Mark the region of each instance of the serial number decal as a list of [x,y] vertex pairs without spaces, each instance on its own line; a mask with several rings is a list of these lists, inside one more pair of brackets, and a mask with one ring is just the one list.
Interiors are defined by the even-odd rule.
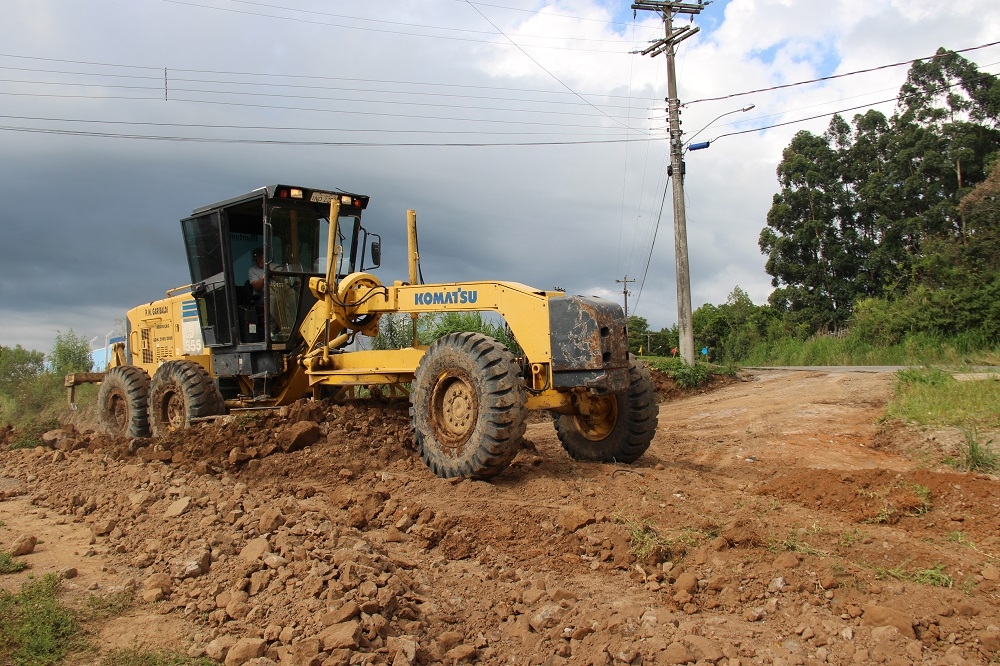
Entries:
[[457,289],[453,291],[444,291],[417,293],[414,294],[414,305],[420,305],[472,304],[476,303],[478,296],[477,291],[472,290]]

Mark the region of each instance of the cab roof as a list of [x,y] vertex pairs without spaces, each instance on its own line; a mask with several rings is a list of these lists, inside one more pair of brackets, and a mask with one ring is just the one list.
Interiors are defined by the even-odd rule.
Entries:
[[265,195],[268,200],[279,198],[275,195],[283,190],[288,191],[295,189],[303,192],[302,202],[310,202],[314,196],[319,195],[321,199],[326,198],[322,203],[328,203],[332,198],[347,196],[357,203],[362,210],[367,207],[370,197],[366,195],[353,194],[342,190],[326,190],[290,185],[276,184],[257,188],[248,193],[215,203],[195,208],[190,215],[195,216],[213,210],[229,207],[258,199]]

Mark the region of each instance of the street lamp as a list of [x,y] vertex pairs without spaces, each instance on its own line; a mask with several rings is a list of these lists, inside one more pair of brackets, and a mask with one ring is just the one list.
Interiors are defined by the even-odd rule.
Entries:
[[753,103],[748,106],[723,113],[718,116],[691,136],[686,143],[687,149],[691,151],[706,149],[710,146],[711,141],[705,141],[694,144],[690,142],[699,134],[720,119],[725,116],[737,113],[746,112],[756,107]]

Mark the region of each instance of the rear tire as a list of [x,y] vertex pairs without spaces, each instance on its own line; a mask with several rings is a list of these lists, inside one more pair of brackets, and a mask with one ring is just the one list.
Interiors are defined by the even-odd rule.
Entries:
[[525,428],[527,394],[513,355],[501,344],[492,338],[478,333],[465,332],[449,334],[435,341],[421,359],[412,384],[410,412],[414,430],[414,443],[428,467],[439,477],[490,478],[502,472],[517,454]]
[[98,394],[99,423],[109,435],[118,437],[139,438],[149,437],[150,433],[147,407],[150,387],[150,379],[148,374],[137,366],[118,366],[106,372],[101,382]]
[[629,368],[630,385],[626,394],[603,396],[590,400],[590,415],[557,415],[555,423],[558,438],[569,455],[576,460],[631,463],[639,459],[648,448],[656,430],[658,419],[658,408],[654,384],[647,369],[632,358]]
[[149,419],[153,436],[160,437],[172,432],[189,427],[193,418],[224,414],[225,407],[221,393],[204,367],[192,361],[169,361],[159,367],[152,378],[149,396]]

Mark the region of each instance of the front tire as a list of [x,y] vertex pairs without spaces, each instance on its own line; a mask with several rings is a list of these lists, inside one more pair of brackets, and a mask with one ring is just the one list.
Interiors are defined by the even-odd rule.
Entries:
[[98,394],[99,423],[110,435],[118,437],[140,438],[149,437],[150,433],[147,405],[150,387],[150,376],[139,367],[126,365],[113,368],[107,371],[102,379]]
[[477,332],[451,333],[435,341],[420,360],[412,386],[410,412],[414,430],[414,443],[428,467],[438,476],[486,479],[501,473],[517,454],[525,428],[527,393],[513,356],[501,343]]
[[222,396],[214,382],[203,366],[191,361],[168,361],[160,366],[155,372],[151,382],[149,402],[150,423],[153,436],[159,437],[190,426],[192,419],[224,413],[225,408]]
[[630,384],[626,394],[601,396],[587,401],[587,414],[557,416],[555,422],[558,438],[569,455],[576,460],[631,463],[639,459],[648,448],[656,430],[658,419],[658,408],[654,384],[647,369],[632,358],[629,367]]

